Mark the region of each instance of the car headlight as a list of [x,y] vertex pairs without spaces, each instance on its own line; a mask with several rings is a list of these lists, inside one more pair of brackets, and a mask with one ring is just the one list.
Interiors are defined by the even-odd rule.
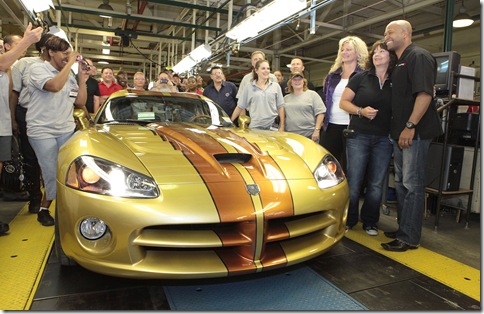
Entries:
[[69,167],[66,179],[66,185],[72,188],[87,192],[123,197],[134,198],[155,198],[159,196],[159,191],[155,181],[152,178],[127,168],[103,159],[90,156],[80,156],[73,161]]
[[326,155],[322,160],[316,169],[313,174],[318,184],[319,188],[323,189],[332,187],[342,182],[345,178],[341,167],[337,160],[331,155]]
[[89,240],[96,240],[100,238],[106,233],[107,229],[105,222],[100,219],[91,217],[86,219],[85,219],[81,222],[80,227],[80,232],[83,236],[84,237]]

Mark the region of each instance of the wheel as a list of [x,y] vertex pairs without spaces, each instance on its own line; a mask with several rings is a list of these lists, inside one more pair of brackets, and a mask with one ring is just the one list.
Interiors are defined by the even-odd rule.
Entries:
[[389,215],[390,213],[390,209],[384,204],[382,204],[381,207],[382,210],[384,215]]
[[55,236],[54,247],[58,262],[63,266],[76,266],[77,264],[75,261],[66,256],[62,248],[60,240],[60,235],[58,221],[58,210],[57,205],[56,203],[55,218]]

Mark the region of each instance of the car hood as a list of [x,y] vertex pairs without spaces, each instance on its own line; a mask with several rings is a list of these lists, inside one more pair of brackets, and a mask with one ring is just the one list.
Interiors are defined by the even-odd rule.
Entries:
[[[205,182],[244,181],[236,167],[251,168],[251,173],[258,172],[259,179],[276,180],[313,178],[312,171],[323,155],[319,149],[314,146],[320,146],[308,140],[308,149],[304,152],[299,141],[295,141],[290,134],[268,131],[242,130],[243,129],[211,127],[205,128],[197,124],[151,124],[146,127],[141,127],[137,125],[109,125],[109,136],[116,139],[117,144],[129,149],[138,159],[158,184],[188,183],[199,182],[201,176]],[[291,143],[296,143],[300,150],[307,155],[316,155],[311,165],[302,159],[301,152],[297,153]]]

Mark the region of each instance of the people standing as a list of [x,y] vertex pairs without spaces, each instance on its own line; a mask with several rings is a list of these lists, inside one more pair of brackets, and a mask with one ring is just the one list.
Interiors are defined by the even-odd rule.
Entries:
[[101,104],[100,99],[101,93],[100,95],[99,83],[94,77],[97,73],[97,69],[94,65],[91,59],[84,59],[89,66],[89,70],[87,72],[89,76],[86,82],[87,90],[87,94],[86,107],[89,113],[96,113],[99,108]]
[[246,87],[238,100],[238,104],[231,116],[232,122],[241,114],[243,110],[248,110],[251,118],[249,127],[253,129],[259,129],[270,130],[274,123],[277,116],[280,118],[279,127],[279,131],[284,131],[285,120],[284,105],[284,101],[279,84],[270,80],[269,76],[270,72],[270,65],[268,60],[258,60],[253,71],[253,79],[252,84]]
[[108,67],[103,67],[101,70],[101,76],[102,80],[98,84],[100,92],[101,97],[100,98],[100,105],[101,105],[108,99],[111,94],[115,92],[123,89],[123,87],[115,82],[114,80],[114,76],[112,68]]
[[38,213],[42,197],[41,184],[41,173],[37,158],[29,142],[27,134],[26,114],[30,103],[30,94],[28,89],[29,71],[30,66],[35,63],[42,63],[49,59],[48,53],[45,48],[45,43],[49,38],[55,35],[47,33],[42,35],[40,40],[35,45],[36,49],[40,55],[39,57],[26,57],[22,58],[11,67],[12,85],[12,91],[10,95],[10,109],[12,117],[12,128],[13,132],[20,139],[19,147],[24,159],[25,167],[25,175],[26,181],[30,183],[27,187],[29,204],[28,209],[30,213]]
[[324,113],[326,112],[326,108],[320,96],[314,91],[308,89],[307,82],[302,72],[293,72],[287,83],[289,93],[284,98],[285,124],[285,131],[299,134],[304,136],[317,142],[319,141],[320,131],[324,118]]
[[177,92],[178,90],[173,81],[169,79],[169,74],[165,72],[161,72],[158,79],[150,90],[152,91],[167,92]]
[[203,94],[204,88],[204,81],[202,76],[200,75],[196,75],[197,85],[198,89],[202,91]]
[[432,139],[443,133],[441,121],[433,102],[433,97],[437,66],[434,57],[426,50],[412,43],[412,26],[407,20],[397,20],[389,23],[385,28],[384,39],[389,49],[396,53],[398,60],[391,76],[392,84],[392,111],[391,136],[394,140],[393,149],[395,173],[395,185],[397,196],[397,220],[399,228],[396,232],[385,232],[386,236],[396,240],[381,244],[385,250],[401,252],[411,249],[417,249],[420,243],[424,212],[425,192],[425,168],[428,150]]
[[[293,58],[291,61],[290,68],[291,74],[296,72],[303,73],[305,68],[302,59],[298,58]],[[288,88],[288,80],[283,80],[285,81],[280,82],[281,89],[284,96],[288,94],[289,93]],[[316,90],[314,86],[310,81],[306,80],[308,89],[312,90]]]
[[[251,64],[252,66],[251,71],[244,76],[241,81],[238,88],[238,93],[236,96],[239,100],[246,86],[250,86],[252,81],[255,79],[254,74],[254,69],[257,62],[261,60],[265,60],[265,53],[261,51],[254,51],[251,55]],[[274,74],[270,73],[269,75],[269,79],[273,82],[278,83],[277,79]]]
[[273,74],[276,76],[277,80],[277,81],[280,85],[281,83],[282,82],[284,81],[284,77],[283,73],[279,70],[275,70]]
[[333,156],[337,158],[343,168],[346,169],[345,164],[345,143],[342,132],[347,126],[349,122],[349,114],[338,107],[342,93],[347,84],[349,79],[355,74],[364,70],[366,66],[368,58],[368,48],[364,41],[355,36],[348,36],[343,38],[339,42],[339,49],[335,62],[330,69],[328,75],[324,78],[322,93],[321,97],[327,108],[323,125],[320,136],[320,144],[328,150]]
[[134,89],[139,90],[145,90],[145,84],[146,80],[145,76],[143,72],[136,72],[133,77],[133,83]]
[[[11,155],[12,127],[12,116],[10,110],[9,98],[10,90],[10,68],[16,60],[25,54],[25,52],[30,45],[39,41],[41,37],[43,29],[40,27],[33,29],[31,23],[29,23],[20,41],[10,50],[0,54],[0,122],[0,145],[3,149],[0,150],[0,176],[3,166],[3,162],[6,161],[11,160],[12,156]],[[9,229],[8,223],[2,222],[0,220],[0,234],[6,233]]]
[[78,83],[72,73],[71,68],[81,54],[71,50],[70,44],[64,39],[54,36],[47,40],[45,45],[50,57],[50,62],[32,64],[29,71],[30,78],[28,85],[30,96],[30,103],[26,114],[27,132],[29,141],[37,156],[42,173],[45,189],[37,219],[43,226],[54,226],[54,220],[48,211],[49,207],[56,196],[56,177],[58,152],[60,148],[73,134],[76,126],[73,115],[74,107],[81,108],[89,115],[85,106],[87,95],[86,81],[88,77],[87,70],[78,63]]
[[195,93],[201,95],[203,95],[203,92],[199,89],[197,84],[197,80],[195,76],[190,76],[192,77],[188,77],[187,80],[185,92]]
[[368,63],[368,70],[355,74],[349,81],[341,97],[339,107],[350,114],[349,130],[354,132],[346,138],[347,176],[350,193],[350,200],[346,226],[347,230],[351,229],[358,223],[360,191],[366,175],[367,182],[366,191],[361,209],[361,219],[363,223],[363,228],[369,236],[378,236],[377,224],[380,216],[380,207],[384,186],[384,181],[388,170],[388,166],[392,155],[393,145],[389,136],[390,132],[392,87],[390,77],[391,72],[395,65],[397,57],[393,51],[389,51],[384,41],[378,41],[371,47]]
[[204,88],[203,95],[209,98],[216,103],[230,116],[231,116],[237,104],[237,100],[236,98],[237,92],[237,88],[234,83],[223,80],[223,71],[221,67],[215,66],[211,68],[211,72],[210,76],[213,83]]

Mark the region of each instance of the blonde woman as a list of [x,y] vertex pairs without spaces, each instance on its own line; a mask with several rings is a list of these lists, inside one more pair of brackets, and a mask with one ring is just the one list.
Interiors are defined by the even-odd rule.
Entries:
[[337,57],[334,63],[324,81],[323,86],[322,95],[323,101],[327,109],[320,137],[319,143],[333,154],[340,162],[344,170],[345,168],[345,145],[342,131],[348,126],[349,120],[349,114],[339,107],[340,98],[350,78],[356,73],[364,71],[368,60],[368,48],[365,42],[358,37],[354,36],[348,36],[343,38],[339,42],[339,48]]

